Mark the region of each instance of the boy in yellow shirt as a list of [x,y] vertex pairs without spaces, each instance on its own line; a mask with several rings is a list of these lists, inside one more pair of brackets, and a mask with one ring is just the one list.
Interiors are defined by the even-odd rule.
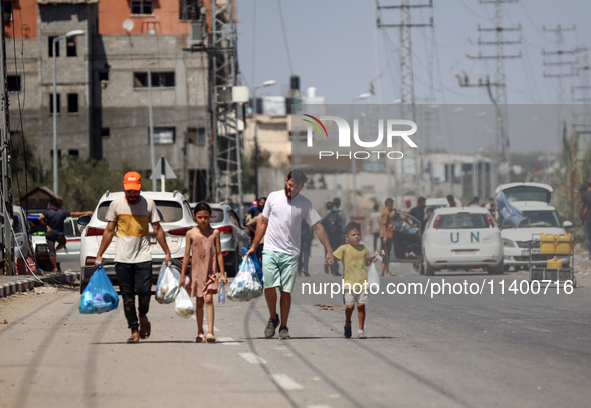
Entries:
[[366,267],[377,260],[370,256],[369,251],[364,245],[360,244],[361,236],[361,228],[359,224],[351,221],[346,227],[345,232],[345,237],[348,243],[337,248],[333,253],[335,260],[339,260],[343,262],[344,268],[343,280],[344,280],[343,294],[345,306],[346,322],[344,328],[344,336],[349,339],[352,335],[351,324],[351,317],[357,303],[357,307],[359,322],[358,339],[366,339],[367,337],[364,331],[364,324],[366,315],[365,306],[368,302],[367,270]]

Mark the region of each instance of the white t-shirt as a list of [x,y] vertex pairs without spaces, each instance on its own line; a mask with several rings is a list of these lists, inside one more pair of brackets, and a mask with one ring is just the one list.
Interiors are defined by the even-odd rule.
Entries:
[[125,196],[114,200],[110,204],[106,217],[107,221],[113,221],[117,223],[117,238],[115,256],[114,261],[124,263],[137,263],[151,261],[151,249],[149,237],[149,224],[161,221],[156,208],[154,201],[140,196],[139,202],[134,205],[130,205]]
[[299,254],[301,242],[301,226],[303,219],[311,227],[320,221],[321,217],[307,198],[299,194],[293,199],[288,199],[285,194],[284,190],[279,190],[271,193],[267,198],[263,212],[263,216],[268,219],[268,225],[265,236],[264,249],[294,255]]

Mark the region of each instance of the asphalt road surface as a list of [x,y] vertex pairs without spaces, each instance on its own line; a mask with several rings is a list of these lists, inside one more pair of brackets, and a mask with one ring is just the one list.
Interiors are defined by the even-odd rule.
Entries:
[[[355,338],[357,315],[353,316],[354,339],[343,338],[344,312],[341,295],[331,297],[329,285],[340,280],[323,273],[321,247],[314,243],[310,278],[297,279],[289,323],[292,340],[264,339],[263,332],[268,316],[264,300],[216,305],[216,344],[195,344],[196,322],[177,317],[172,306],[151,302],[152,336],[132,346],[124,342],[129,335],[122,309],[99,315],[80,315],[77,309],[79,297],[77,288],[61,288],[55,293],[17,295],[0,302],[0,407],[193,407],[197,406],[368,407],[588,407],[590,398],[591,284],[580,283],[571,293],[569,288],[542,285],[538,294],[526,293],[526,272],[512,273],[492,277],[482,272],[441,272],[430,278],[418,275],[410,265],[392,265],[395,276],[382,279],[381,292],[392,288],[407,294],[372,294],[367,310],[366,341]],[[316,292],[326,284],[327,294],[302,294],[304,284],[315,284]],[[436,294],[447,282],[453,294]]]

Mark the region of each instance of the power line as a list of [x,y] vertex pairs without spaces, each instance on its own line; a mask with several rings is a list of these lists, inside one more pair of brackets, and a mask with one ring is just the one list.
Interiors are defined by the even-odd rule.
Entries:
[[277,2],[279,10],[280,18],[282,29],[285,46],[287,54],[289,67],[290,71],[290,75],[294,76],[290,52],[288,44],[286,32],[284,19],[280,0],[277,0]]

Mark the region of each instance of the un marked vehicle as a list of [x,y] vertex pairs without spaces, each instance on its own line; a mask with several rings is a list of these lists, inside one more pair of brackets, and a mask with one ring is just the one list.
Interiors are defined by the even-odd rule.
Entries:
[[[173,260],[172,267],[178,269],[180,273],[186,245],[186,232],[197,225],[194,219],[189,202],[185,196],[179,192],[163,192],[143,191],[141,195],[154,201],[161,219],[160,224],[163,230]],[[106,215],[110,204],[113,200],[124,196],[124,192],[117,192],[111,193],[107,191],[101,198],[92,216],[79,217],[78,224],[86,227],[82,233],[80,251],[81,279],[80,290],[81,294],[87,285],[90,278],[96,269],[95,264],[96,256],[102,240],[102,236],[107,224]],[[164,258],[164,253],[157,241],[151,223],[148,230],[152,253],[153,280],[155,284]],[[108,275],[113,283],[117,284],[114,265],[115,246],[117,239],[116,234],[112,242],[103,255],[103,264]]]
[[502,274],[504,270],[501,232],[489,211],[480,207],[454,207],[436,209],[426,225],[422,238],[422,266],[419,272],[431,276],[436,270],[447,269],[464,269],[481,268],[487,270],[489,274]]
[[[522,212],[524,218],[516,228],[499,214],[498,222],[503,240],[504,252],[504,265],[506,270],[512,267],[516,269],[529,267],[530,259],[530,244],[532,249],[531,258],[532,266],[546,266],[549,259],[556,256],[551,253],[540,253],[540,234],[567,234],[565,229],[573,226],[572,222],[568,221],[561,222],[560,218],[556,210],[550,203],[553,190],[551,186],[540,183],[511,183],[497,187],[495,192],[497,196],[502,190],[509,202]],[[564,266],[568,268],[570,258],[566,255],[562,260]]]

